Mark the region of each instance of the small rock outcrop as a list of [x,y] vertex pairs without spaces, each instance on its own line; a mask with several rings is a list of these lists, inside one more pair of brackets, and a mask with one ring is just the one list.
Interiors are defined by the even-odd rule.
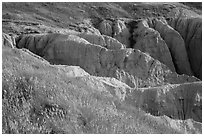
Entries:
[[108,20],[103,20],[99,25],[99,29],[100,33],[105,35],[110,36],[112,37],[113,33],[112,26],[112,21]]
[[105,35],[103,35],[103,36],[105,40],[107,50],[108,49],[117,50],[118,49],[122,49],[126,48],[126,45],[123,44],[116,39]]
[[14,48],[14,47],[16,43],[15,44],[15,40],[14,36],[11,36],[7,34],[3,33],[2,34],[2,45],[5,46],[12,48]]

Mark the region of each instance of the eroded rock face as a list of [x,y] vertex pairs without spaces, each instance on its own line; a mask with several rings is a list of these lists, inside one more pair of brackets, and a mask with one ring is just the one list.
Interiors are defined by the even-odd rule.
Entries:
[[180,33],[185,42],[185,45],[186,49],[189,59],[190,64],[193,72],[195,76],[201,79],[202,79],[202,19],[200,18],[194,18],[190,17],[192,18],[176,18],[170,19],[168,20],[168,24],[170,25],[176,30]]
[[[122,81],[127,84],[131,87],[146,86],[153,86],[162,85],[168,83],[180,83],[196,81],[199,79],[182,75],[178,75],[175,73],[171,72],[169,68],[159,62],[148,55],[138,50],[134,49],[109,50],[99,45],[92,44],[82,38],[75,35],[47,34],[46,35],[30,35],[22,37],[19,37],[17,47],[22,48],[22,47],[27,48],[33,52],[41,56],[50,62],[55,64],[76,65],[81,67],[85,70],[92,75],[104,76],[113,77]],[[37,41],[39,42],[32,42]]]
[[[169,67],[172,71],[176,71],[179,74],[186,74],[191,76],[193,75],[201,79],[202,68],[201,67],[202,45],[201,47],[202,38],[201,27],[202,27],[200,18],[194,19],[195,18],[183,19],[182,18],[176,19],[167,19],[167,21],[163,18],[149,18],[151,19],[136,20],[120,19],[109,21],[111,20],[105,20],[100,23],[99,28],[100,32],[105,35],[111,36],[119,41],[123,44],[128,48],[135,48],[148,53],[154,58],[157,59]],[[166,44],[168,46],[167,50]]]
[[180,119],[184,120],[188,119],[192,119],[199,122],[202,122],[202,83],[200,82],[196,82],[192,83],[188,83],[173,85],[169,85],[157,87],[149,88],[140,88],[131,92],[131,93],[127,95],[126,100],[133,105],[142,109],[152,114],[157,116],[166,115],[172,118],[176,119]]
[[141,50],[143,52],[147,53],[154,58],[158,60],[169,67],[172,70],[170,71],[175,71],[174,65],[172,59],[169,49],[164,40],[163,40],[158,32],[151,28],[149,26],[146,20],[139,20],[135,23],[134,28],[135,28],[133,31],[133,36],[132,41],[133,39],[135,41],[135,45],[134,43],[133,48]]
[[[115,67],[114,60],[117,59],[120,61],[121,57],[117,58],[115,58],[111,51],[107,53],[101,54],[103,51],[107,52],[107,49],[99,45],[89,43],[89,42],[75,35],[64,35],[60,36],[60,34],[53,34],[49,35],[35,35],[25,36],[20,39],[20,36],[19,38],[18,47],[20,48],[24,47],[41,56],[51,62],[55,64],[77,65],[82,67],[91,74],[93,75],[110,76],[119,76],[115,74],[117,69],[119,68]],[[121,80],[131,82],[131,87],[135,86],[133,81],[126,78],[127,72],[124,76],[123,73],[120,77]],[[34,38],[38,40],[43,42],[33,43]],[[51,39],[56,39],[50,43],[49,42],[50,40]],[[41,47],[41,51],[39,53],[38,50],[39,47]],[[27,43],[28,44],[25,44],[25,40],[29,39]],[[50,45],[46,45],[46,43],[49,43],[49,44]],[[33,44],[33,46],[32,47],[29,45]]]
[[113,38],[117,39],[117,40],[126,45],[126,47],[129,47],[130,43],[130,40],[129,39],[131,35],[128,28],[126,27],[125,22],[126,21],[119,20],[115,20],[113,23],[113,31],[114,35],[113,33]]
[[112,20],[114,21],[106,20],[102,21],[99,25],[99,32],[100,30],[101,34],[106,35],[112,37],[116,39],[127,47],[129,47],[130,43],[129,39],[131,35],[130,36],[129,28],[126,27],[125,23],[126,22],[121,20],[117,19],[119,20]]
[[108,49],[112,49],[113,50],[125,48],[125,46],[117,40],[111,37],[104,35],[86,34],[88,33],[81,33],[76,36],[78,36],[86,40],[92,44],[94,44],[99,45]]
[[86,40],[90,43],[92,44],[101,45],[103,47],[107,46],[106,45],[104,37],[102,35],[90,34],[85,33],[81,33],[76,36],[78,36]]
[[161,36],[164,40],[168,46],[169,49],[171,53],[172,58],[176,68],[176,70],[178,74],[182,74],[193,75],[193,73],[192,73],[189,61],[189,57],[188,57],[184,41],[183,39],[178,32],[173,29],[172,27],[167,24],[164,19],[162,20],[156,19],[154,19],[152,20],[153,28],[159,32]]

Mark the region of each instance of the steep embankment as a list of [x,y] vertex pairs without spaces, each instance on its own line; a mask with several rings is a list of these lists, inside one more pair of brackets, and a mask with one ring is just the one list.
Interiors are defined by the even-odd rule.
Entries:
[[98,45],[90,43],[84,39],[74,35],[50,34],[45,35],[26,35],[17,39],[17,48],[26,48],[38,55],[45,58],[45,59],[54,64],[74,65],[78,65],[84,69],[89,73],[93,75],[102,76],[114,77],[117,79],[122,81],[127,84],[131,87],[156,86],[165,84],[170,83],[182,83],[189,82],[198,81],[198,79],[184,75],[178,75],[175,73],[171,72],[169,68],[159,62],[148,55],[138,50],[134,49],[122,49],[110,50],[105,48],[98,44]]
[[180,17],[178,18],[167,18],[167,20],[164,18],[152,18],[133,20],[127,19],[123,19],[119,20],[117,19],[112,21],[108,20],[101,21],[98,28],[102,34],[108,35],[113,37],[122,43],[126,45],[127,48],[133,48],[138,49],[149,54],[154,58],[167,65],[172,71],[176,71],[177,73],[182,74],[193,75],[201,79],[202,77],[202,64],[201,60],[202,48],[202,33],[201,29],[202,27],[201,22],[202,18],[184,18]]
[[186,49],[188,55],[192,70],[195,76],[201,79],[202,79],[202,18],[178,18],[176,19],[169,19],[168,22],[174,29],[180,33],[184,40]]
[[[63,65],[59,66],[55,65],[50,65],[47,61],[25,49],[13,49],[3,46],[3,71],[2,76],[3,80],[2,97],[3,108],[2,115],[2,121],[3,133],[201,133],[201,124],[190,119],[184,121],[171,119],[169,117],[165,116],[156,117],[145,113],[144,111],[152,113],[147,107],[154,103],[148,103],[146,96],[148,96],[152,99],[155,99],[155,90],[141,91],[141,93],[146,95],[140,95],[140,102],[137,103],[138,100],[135,93],[139,92],[133,89],[121,82],[113,78],[105,78],[92,76],[79,67],[73,66],[67,66]],[[168,110],[171,102],[165,101],[162,103],[168,108],[166,109],[160,110],[158,105],[159,112],[172,114]],[[174,96],[172,97],[167,96],[166,98],[170,99],[175,97],[180,95],[173,87],[168,93]],[[198,107],[201,104],[199,91],[198,93],[198,98],[194,99]],[[139,107],[134,103],[147,105],[144,109],[143,105]],[[183,94],[186,93],[181,93],[184,97],[184,102],[187,96]],[[191,96],[196,94],[196,92],[191,92]],[[197,82],[195,86],[200,85]],[[185,117],[191,117],[195,114]],[[165,98],[157,100],[165,100]],[[178,105],[183,106],[179,102]],[[181,113],[181,116],[186,115]],[[199,114],[201,112],[196,110]],[[176,118],[176,116],[171,117]]]
[[[10,32],[16,34],[41,33],[60,33],[81,32],[99,34],[101,33],[113,37],[128,47],[135,48],[148,53],[154,58],[157,59],[168,66],[173,71],[175,71],[180,74],[194,75],[200,79],[202,79],[202,64],[201,60],[202,52],[202,28],[201,13],[200,3],[124,3],[3,3],[3,31],[7,33]],[[142,19],[141,21],[137,20],[137,24],[126,20],[137,19]],[[158,20],[151,22],[152,18],[160,18],[164,16],[164,19]],[[151,20],[146,22],[144,19]],[[170,50],[167,49],[166,44]],[[191,5],[192,7],[186,6]]]

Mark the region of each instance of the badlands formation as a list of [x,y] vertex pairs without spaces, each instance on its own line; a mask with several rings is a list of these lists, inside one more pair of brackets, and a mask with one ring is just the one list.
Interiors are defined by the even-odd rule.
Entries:
[[101,134],[120,133],[165,133],[202,133],[202,11],[202,3],[2,3],[2,23],[3,27],[2,42],[2,133],[29,133],[33,134],[46,133],[50,134],[75,133]]

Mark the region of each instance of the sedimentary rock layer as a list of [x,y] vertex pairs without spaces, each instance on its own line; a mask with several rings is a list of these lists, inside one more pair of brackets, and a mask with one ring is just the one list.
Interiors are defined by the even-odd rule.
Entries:
[[175,69],[178,74],[182,74],[193,75],[201,79],[202,71],[202,64],[201,60],[202,48],[202,27],[201,18],[187,18],[180,17],[176,18],[167,18],[167,20],[164,18],[153,18],[134,20],[129,19],[105,20],[100,23],[99,27],[100,33],[113,37],[122,43],[128,48],[135,48],[147,53],[154,58],[157,59],[169,67],[173,72]]
[[158,61],[154,59],[150,56],[136,49],[128,49],[110,50],[99,45],[89,43],[88,41],[75,35],[50,34],[44,35],[35,35],[25,35],[17,39],[17,48],[26,48],[38,55],[41,56],[50,62],[56,64],[77,65],[81,67],[89,73],[93,75],[102,76],[114,77],[134,88],[134,87],[151,86],[163,85],[169,83],[181,83],[198,81],[198,79],[184,75],[178,75],[174,72],[172,72],[169,68]]
[[192,70],[195,76],[201,79],[202,79],[202,18],[175,18],[171,19],[168,19],[168,24],[174,28],[174,29],[180,33],[185,42],[185,45],[189,60]]

